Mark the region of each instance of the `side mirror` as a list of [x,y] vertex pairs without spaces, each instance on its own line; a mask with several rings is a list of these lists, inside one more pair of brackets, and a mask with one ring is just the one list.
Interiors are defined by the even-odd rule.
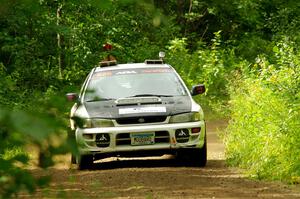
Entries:
[[206,93],[205,92],[205,86],[202,84],[198,84],[200,85],[195,85],[192,87],[191,94],[193,96],[200,94]]
[[67,100],[71,102],[73,102],[77,100],[78,98],[78,94],[76,93],[67,93],[66,96]]

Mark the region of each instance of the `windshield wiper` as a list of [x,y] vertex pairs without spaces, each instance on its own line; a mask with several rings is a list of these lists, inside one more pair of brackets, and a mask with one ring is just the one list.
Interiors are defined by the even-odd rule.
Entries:
[[153,94],[137,94],[139,95],[135,95],[126,97],[126,98],[137,97],[146,97],[150,96],[159,97],[173,97],[173,95],[167,95]]
[[96,98],[94,99],[87,100],[84,102],[90,102],[103,101],[116,100],[112,98]]

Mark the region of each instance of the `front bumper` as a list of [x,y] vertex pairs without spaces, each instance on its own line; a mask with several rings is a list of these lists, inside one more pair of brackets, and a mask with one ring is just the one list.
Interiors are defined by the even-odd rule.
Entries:
[[[123,154],[127,152],[129,153],[143,151],[172,151],[183,148],[201,148],[204,143],[206,130],[204,121],[199,121],[195,122],[180,123],[166,124],[159,124],[137,125],[135,126],[131,125],[114,127],[100,128],[87,128],[85,129],[77,128],[75,132],[76,139],[78,143],[80,153],[83,154],[94,154],[92,155],[101,154],[119,154],[117,153]],[[133,133],[147,133],[155,132],[155,140],[154,144],[144,145],[131,145],[130,134]],[[97,146],[97,135],[104,134],[109,135],[109,144],[105,147],[101,147]],[[176,130],[180,129],[184,129],[188,130],[188,137],[186,141],[182,142],[179,141],[175,134]],[[199,128],[200,126],[200,131],[195,133],[191,133],[193,128]]]

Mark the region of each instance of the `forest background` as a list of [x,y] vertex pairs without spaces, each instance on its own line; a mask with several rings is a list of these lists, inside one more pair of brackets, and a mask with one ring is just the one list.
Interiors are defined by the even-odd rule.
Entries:
[[[248,171],[248,175],[260,179],[279,180],[289,183],[300,183],[300,64],[300,2],[293,0],[131,0],[20,0],[16,1],[0,0],[0,154],[0,195],[5,198],[25,188],[32,193],[37,186],[46,186],[49,181],[48,177],[35,178],[25,169],[31,156],[23,149],[30,144],[39,148],[39,165],[44,168],[53,165],[53,155],[71,152],[76,153],[74,140],[67,140],[68,112],[71,104],[65,103],[64,93],[77,91],[89,71],[102,59],[108,55],[102,47],[105,42],[113,45],[112,55],[116,57],[119,63],[142,62],[146,59],[157,57],[159,51],[166,51],[166,61],[177,69],[189,87],[202,82],[207,88],[206,95],[194,98],[202,104],[209,119],[224,118],[229,119],[229,124],[222,136],[226,146],[226,157],[229,165],[244,168]],[[59,144],[55,140],[63,140]]]

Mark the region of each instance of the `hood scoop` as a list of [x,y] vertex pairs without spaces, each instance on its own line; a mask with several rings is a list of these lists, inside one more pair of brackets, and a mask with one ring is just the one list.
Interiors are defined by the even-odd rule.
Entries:
[[158,97],[133,97],[131,98],[121,98],[116,100],[115,102],[117,106],[122,106],[135,105],[139,105],[156,104],[162,104],[162,102],[160,98]]

